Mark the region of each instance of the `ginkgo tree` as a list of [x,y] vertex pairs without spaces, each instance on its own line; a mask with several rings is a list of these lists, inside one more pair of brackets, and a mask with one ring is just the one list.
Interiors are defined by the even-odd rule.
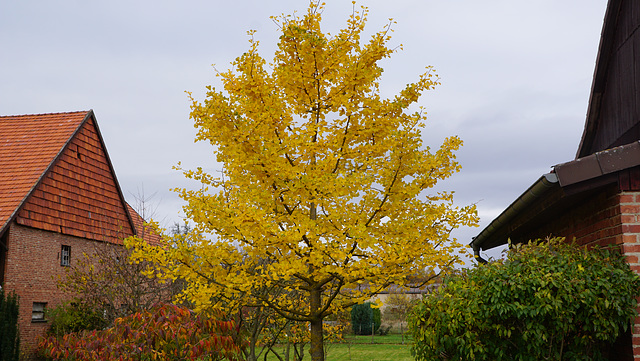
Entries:
[[[210,174],[201,169],[183,171],[185,176],[203,183],[199,190],[177,189],[186,204],[183,211],[194,226],[187,238],[164,249],[138,244],[137,256],[155,262],[160,276],[185,279],[187,286],[182,294],[200,310],[219,307],[234,308],[239,303],[261,305],[290,320],[310,323],[311,360],[323,360],[323,319],[335,311],[362,302],[391,284],[402,285],[413,275],[436,269],[447,269],[460,260],[461,245],[449,235],[454,228],[477,224],[475,205],[460,207],[453,204],[453,193],[433,190],[435,184],[461,169],[453,154],[463,143],[457,136],[447,137],[435,152],[423,144],[422,129],[427,116],[416,104],[421,94],[439,83],[431,67],[391,99],[382,98],[379,83],[383,70],[378,63],[397,50],[388,46],[392,22],[365,42],[361,40],[368,12],[364,7],[350,15],[345,28],[332,35],[321,31],[321,17],[324,5],[313,0],[305,14],[272,18],[281,31],[274,58],[269,64],[258,52],[258,43],[250,30],[249,49],[232,63],[230,71],[217,72],[224,89],[209,87],[203,102],[192,99],[191,116],[198,131],[196,140],[210,142],[223,169],[219,174]],[[281,290],[273,293],[254,292],[265,287]]]

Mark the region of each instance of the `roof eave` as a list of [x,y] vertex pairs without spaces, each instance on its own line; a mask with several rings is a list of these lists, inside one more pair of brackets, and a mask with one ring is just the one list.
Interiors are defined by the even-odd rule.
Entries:
[[133,217],[130,213],[128,208],[128,204],[126,201],[121,188],[112,163],[109,155],[97,121],[93,112],[91,109],[90,114],[92,115],[95,129],[103,150],[107,164],[113,177],[116,189],[119,197],[125,210],[125,214],[129,222],[131,228],[133,232],[133,235],[137,235],[137,231]]
[[552,189],[560,186],[565,194],[569,188],[569,193],[584,192],[601,185],[597,180],[607,178],[616,173],[634,167],[640,166],[640,140],[625,145],[602,151],[579,159],[554,166],[554,171],[542,176],[473,239],[470,244],[477,255],[480,250],[487,250],[507,243],[508,237],[497,239],[497,235],[504,233],[505,228],[527,208],[547,197]]
[[494,234],[508,225],[520,212],[528,207],[539,199],[543,197],[552,189],[558,185],[558,179],[555,173],[548,173],[543,175],[534,183],[496,218],[476,236],[470,244],[474,251],[485,250],[493,248],[507,243],[507,239],[501,240],[497,240],[493,239]]

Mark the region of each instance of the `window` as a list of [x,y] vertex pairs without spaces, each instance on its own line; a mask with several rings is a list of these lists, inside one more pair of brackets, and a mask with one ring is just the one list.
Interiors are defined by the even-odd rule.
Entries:
[[33,303],[32,312],[32,322],[45,322],[45,312],[46,304],[48,303],[40,302],[35,302]]
[[60,258],[61,266],[70,266],[70,264],[71,246],[66,245],[62,245],[61,248]]

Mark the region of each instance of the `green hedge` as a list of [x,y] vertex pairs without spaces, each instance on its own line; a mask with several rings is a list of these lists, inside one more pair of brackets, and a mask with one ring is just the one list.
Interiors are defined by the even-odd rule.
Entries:
[[380,327],[381,323],[381,313],[379,308],[373,308],[370,302],[366,302],[363,304],[354,305],[351,310],[351,320],[352,330],[355,335],[372,335],[372,326],[374,326],[373,333],[376,333]]
[[603,360],[608,347],[628,327],[636,314],[636,299],[640,294],[640,278],[630,268],[618,251],[610,249],[587,249],[566,243],[562,238],[539,242],[512,248],[506,261],[499,261],[469,269],[449,278],[441,289],[425,299],[415,308],[410,321],[410,327],[414,340],[413,351],[417,360],[439,360],[443,356],[455,360],[532,360]]
[[18,328],[18,319],[19,311],[18,296],[13,292],[10,294],[5,294],[4,290],[0,288],[0,361],[17,361],[19,358],[19,348],[20,342]]
[[105,316],[103,310],[95,308],[79,299],[75,299],[72,301],[66,302],[47,312],[47,317],[49,320],[50,326],[48,332],[50,335],[61,336],[65,334],[77,332],[85,330],[97,330],[104,329],[108,324]]

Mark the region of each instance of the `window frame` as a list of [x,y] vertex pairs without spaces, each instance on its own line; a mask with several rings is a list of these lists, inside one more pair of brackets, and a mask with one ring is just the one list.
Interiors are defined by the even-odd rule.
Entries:
[[71,246],[67,245],[61,245],[60,258],[60,266],[66,267],[70,267],[71,265]]
[[32,315],[31,322],[34,323],[38,323],[47,322],[46,318],[45,318],[47,302],[33,302],[32,307]]

